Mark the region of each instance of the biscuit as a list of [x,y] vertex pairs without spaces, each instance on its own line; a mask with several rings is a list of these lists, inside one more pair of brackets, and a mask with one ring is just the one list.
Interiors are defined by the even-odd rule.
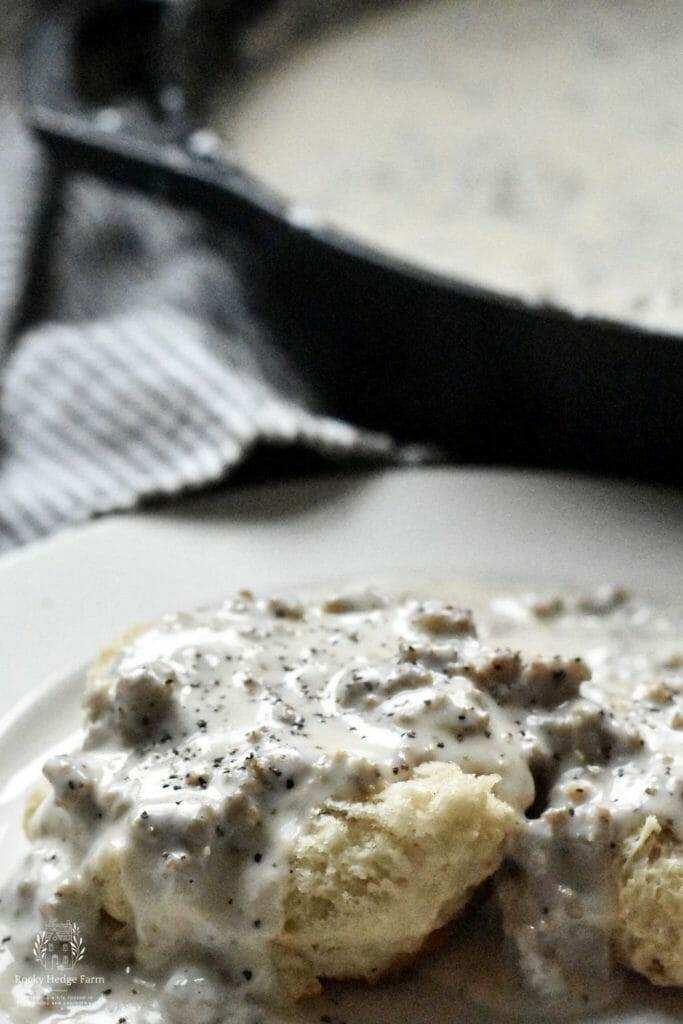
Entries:
[[662,827],[655,816],[649,816],[640,830],[629,838],[624,845],[617,873],[617,924],[615,940],[618,957],[623,964],[642,974],[655,985],[683,985],[683,844],[669,829]]
[[453,763],[428,763],[417,768],[409,780],[397,782],[363,802],[331,805],[321,808],[298,839],[291,864],[290,885],[285,902],[285,925],[274,946],[274,959],[290,996],[297,998],[320,991],[320,979],[361,979],[371,982],[414,959],[428,939],[464,907],[476,887],[497,869],[502,859],[505,839],[516,826],[517,813],[492,793],[498,777],[466,775]]

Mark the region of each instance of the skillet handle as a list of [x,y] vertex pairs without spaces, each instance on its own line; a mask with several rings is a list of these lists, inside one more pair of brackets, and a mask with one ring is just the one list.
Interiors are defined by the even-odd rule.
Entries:
[[[186,110],[182,44],[192,15],[197,11],[197,0],[94,0],[76,13],[68,0],[39,22],[25,66],[25,121],[48,151],[55,177],[81,171],[152,194],[229,219],[240,221],[254,192],[247,175],[216,156],[209,133],[197,131]],[[266,221],[281,213],[276,201],[262,203]],[[224,39],[227,25],[222,21],[218,31]]]
[[91,0],[86,6],[61,3],[38,22],[27,56],[24,81],[25,121],[60,159],[59,135],[63,132],[73,138],[80,134],[83,144],[98,146],[100,141],[117,133],[124,140],[146,139],[155,144],[181,143],[189,132],[181,83],[174,80],[175,47],[172,37],[178,34],[187,0]]
[[167,45],[168,39],[178,21],[178,12],[186,7],[187,0],[91,0],[85,3],[74,4],[67,1],[56,5],[37,19],[25,66],[24,94],[29,112],[35,107],[46,106],[68,112],[114,106],[135,107],[155,117],[165,116],[168,112],[163,109],[164,95],[171,83],[174,46]]
[[12,326],[14,336],[41,317],[50,289],[50,254],[65,181],[73,173],[83,172],[203,211],[207,209],[234,224],[246,221],[248,188],[236,169],[198,157],[211,155],[193,150],[181,90],[173,78],[175,53],[172,36],[181,33],[191,0],[91,0],[86,7],[65,1],[46,14],[36,26],[24,60],[24,121],[44,146],[47,158],[44,190],[27,258],[22,293]]

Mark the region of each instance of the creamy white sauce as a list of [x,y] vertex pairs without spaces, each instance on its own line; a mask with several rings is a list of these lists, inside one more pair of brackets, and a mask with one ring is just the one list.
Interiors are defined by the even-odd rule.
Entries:
[[313,218],[326,221],[364,241],[420,265],[537,303],[549,303],[675,333],[683,330],[683,207],[680,184],[683,174],[683,9],[671,0],[608,2],[601,0],[518,0],[508,3],[472,0],[424,0],[387,5],[288,48],[273,65],[249,75],[241,88],[217,103],[212,125],[225,140],[230,156]]
[[[683,622],[679,609],[659,609],[612,590],[588,597],[544,595],[474,584],[410,587],[416,598],[386,597],[363,588],[347,598],[303,602],[237,599],[216,610],[169,616],[134,639],[89,684],[83,749],[50,759],[44,771],[53,789],[36,814],[33,852],[0,902],[6,967],[0,988],[0,1003],[15,1021],[57,1022],[65,1011],[87,1024],[193,1024],[284,1019],[367,1021],[392,1019],[388,989],[336,991],[296,1010],[284,1006],[268,949],[282,922],[282,896],[292,844],[309,811],[330,799],[351,800],[404,776],[425,760],[455,761],[467,772],[500,774],[496,792],[521,812],[534,801],[533,772],[548,785],[532,820],[520,816],[520,832],[508,853],[522,871],[529,867],[546,923],[545,972],[541,987],[530,977],[523,936],[513,936],[528,971],[523,985],[512,956],[493,985],[483,982],[476,950],[500,940],[499,924],[484,911],[454,930],[452,945],[414,970],[408,983],[416,1021],[445,1013],[457,990],[472,999],[469,1021],[491,1008],[545,1015],[616,999],[620,978],[609,955],[610,903],[603,873],[611,846],[653,814],[683,841],[683,750],[680,710],[683,693]],[[89,972],[106,980],[76,987],[64,1004],[40,1008],[35,1001],[49,987],[32,957],[33,937],[47,922],[68,918],[79,922],[89,949]],[[134,931],[102,911],[101,854],[112,845],[120,851],[126,892],[134,913]],[[566,909],[567,892],[585,908],[580,930],[573,928]],[[72,1005],[75,990],[91,1004],[83,1011]],[[16,982],[21,971],[39,975],[37,982]],[[470,615],[457,609],[473,605],[478,634]]]

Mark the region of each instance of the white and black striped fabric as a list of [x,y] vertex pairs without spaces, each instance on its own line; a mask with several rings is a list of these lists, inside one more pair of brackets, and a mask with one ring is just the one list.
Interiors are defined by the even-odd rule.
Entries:
[[50,282],[48,306],[30,328],[13,332],[33,223],[46,187],[40,155],[22,127],[18,111],[17,56],[29,6],[24,0],[4,0],[0,33],[0,551],[108,511],[129,508],[150,495],[170,495],[219,480],[240,463],[260,440],[280,444],[301,443],[330,456],[400,457],[392,441],[323,415],[305,383],[250,318],[238,279],[225,256],[208,242],[198,221],[138,196],[122,194],[92,181],[74,180],[66,186],[49,251]]

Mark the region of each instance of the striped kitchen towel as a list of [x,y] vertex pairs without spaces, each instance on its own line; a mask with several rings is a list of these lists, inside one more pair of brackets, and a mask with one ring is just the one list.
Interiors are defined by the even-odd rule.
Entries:
[[47,295],[27,297],[41,305],[29,326],[17,330],[17,311],[22,298],[26,260],[34,224],[50,185],[37,148],[24,131],[18,109],[18,52],[31,7],[24,0],[5,0],[0,37],[0,462],[0,551],[101,513],[131,507],[144,498],[198,488],[224,477],[261,441],[279,444],[301,443],[322,454],[391,460],[406,457],[389,439],[329,417],[317,406],[315,392],[251,318],[237,271],[209,241],[199,219],[88,180],[70,180],[63,189],[48,258],[50,285]]

